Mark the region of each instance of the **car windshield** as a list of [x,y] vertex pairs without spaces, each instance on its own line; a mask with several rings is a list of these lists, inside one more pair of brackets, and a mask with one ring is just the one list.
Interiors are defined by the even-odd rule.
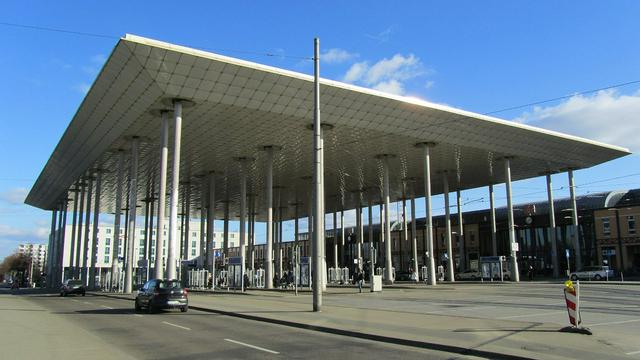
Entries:
[[72,280],[74,281],[69,281],[68,284],[70,286],[77,286],[82,285],[82,281],[80,280]]
[[164,281],[159,281],[158,286],[159,289],[177,289],[182,288],[182,287],[179,281],[173,280],[162,280]]

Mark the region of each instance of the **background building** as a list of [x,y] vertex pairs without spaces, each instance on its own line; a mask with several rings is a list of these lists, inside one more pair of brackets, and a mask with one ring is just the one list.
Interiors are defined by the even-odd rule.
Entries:
[[37,244],[27,243],[25,244],[20,244],[18,248],[17,252],[28,256],[32,259],[33,269],[34,272],[42,272],[44,268],[46,260],[47,250],[47,245],[43,244]]

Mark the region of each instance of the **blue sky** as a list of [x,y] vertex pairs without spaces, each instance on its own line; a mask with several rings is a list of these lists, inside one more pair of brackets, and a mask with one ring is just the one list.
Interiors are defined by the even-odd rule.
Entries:
[[[602,1],[449,1],[445,2],[409,1],[396,4],[389,2],[273,2],[155,2],[153,7],[146,3],[113,1],[97,3],[22,1],[3,3],[0,19],[0,109],[0,169],[0,258],[10,254],[20,242],[46,242],[50,225],[50,214],[21,204],[120,35],[131,33],[311,74],[312,63],[299,58],[312,56],[314,36],[321,38],[323,77],[417,97],[476,112],[483,113],[613,85],[640,80],[640,1]],[[640,82],[607,90],[499,113],[495,116],[628,147],[634,152],[640,151]],[[640,159],[635,155],[575,173],[579,194],[609,190],[640,187]],[[545,199],[544,179],[533,179],[514,183],[515,203]],[[465,209],[486,208],[486,188],[464,192]],[[553,177],[557,198],[568,195],[566,173]],[[15,25],[42,27],[98,35],[91,36],[21,27]],[[496,187],[498,206],[504,203],[504,187]],[[443,213],[441,196],[434,200],[436,213]]]

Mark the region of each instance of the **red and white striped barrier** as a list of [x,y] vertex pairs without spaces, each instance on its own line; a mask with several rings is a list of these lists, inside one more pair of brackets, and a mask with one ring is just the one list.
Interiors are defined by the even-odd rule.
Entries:
[[577,326],[581,323],[579,316],[579,298],[577,288],[573,286],[573,282],[569,281],[565,283],[564,294],[569,317],[569,321],[573,326]]
[[562,329],[559,331],[565,332],[578,333],[590,335],[592,334],[590,329],[579,326],[582,322],[580,310],[579,282],[576,282],[575,287],[571,279],[565,282],[564,294],[569,318],[569,321],[572,326],[569,326]]

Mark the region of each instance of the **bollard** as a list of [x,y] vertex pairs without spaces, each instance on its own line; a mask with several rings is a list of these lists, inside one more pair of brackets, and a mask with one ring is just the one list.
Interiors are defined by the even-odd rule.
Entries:
[[568,313],[569,321],[571,325],[563,328],[558,331],[562,332],[579,333],[579,334],[592,335],[590,329],[581,326],[582,321],[580,311],[580,284],[577,280],[575,286],[571,280],[570,280],[565,281],[564,295]]

